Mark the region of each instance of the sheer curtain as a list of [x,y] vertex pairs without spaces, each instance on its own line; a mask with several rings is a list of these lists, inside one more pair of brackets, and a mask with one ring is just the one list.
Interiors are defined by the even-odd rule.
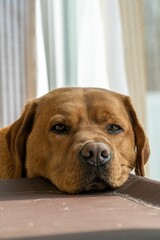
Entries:
[[140,119],[143,125],[143,126],[147,127],[146,120],[146,101],[147,81],[147,77],[146,54],[145,43],[144,20],[144,1],[134,0],[135,1],[120,0],[120,6],[122,23],[123,33],[123,38],[125,55],[126,71],[128,81],[129,89],[130,96],[131,96],[138,113]]
[[41,31],[43,36],[45,57],[46,57],[46,66],[44,70],[47,70],[46,74],[49,84],[49,90],[55,87],[68,86],[84,86],[101,87],[128,94],[128,84],[126,79],[125,64],[123,46],[122,31],[120,15],[119,1],[115,0],[110,0],[106,1],[102,0],[66,0],[41,0],[40,5],[39,12],[42,18],[42,26]]
[[5,0],[0,0],[0,127],[10,124],[18,118],[22,110],[23,106],[29,98],[33,98],[36,94],[36,90],[35,86],[36,82],[35,51],[35,1],[22,0],[11,0],[3,1]]

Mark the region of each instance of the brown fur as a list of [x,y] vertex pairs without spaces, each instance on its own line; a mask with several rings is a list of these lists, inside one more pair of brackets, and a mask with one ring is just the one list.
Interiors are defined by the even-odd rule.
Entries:
[[[30,178],[38,176],[42,176],[52,181],[60,190],[71,193],[77,193],[82,191],[95,190],[101,190],[110,187],[114,188],[122,185],[128,178],[130,171],[134,168],[137,175],[144,175],[143,165],[147,162],[149,155],[149,148],[147,139],[130,101],[129,97],[109,91],[101,89],[81,88],[63,88],[54,90],[43,96],[28,103],[25,108],[20,118],[10,126],[0,130],[0,178],[19,178],[25,176]],[[94,166],[90,166],[79,158],[79,151],[85,143],[90,142],[101,142],[109,146],[113,154],[112,159],[105,165],[98,169]],[[62,123],[69,127],[68,133],[58,134],[50,130],[52,126],[58,123]],[[107,129],[108,124],[116,124],[122,127],[124,131],[118,134],[110,134]]]

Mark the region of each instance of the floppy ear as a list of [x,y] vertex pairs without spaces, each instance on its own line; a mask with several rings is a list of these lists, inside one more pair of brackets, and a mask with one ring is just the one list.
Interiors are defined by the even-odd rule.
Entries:
[[135,167],[135,171],[136,175],[143,176],[145,175],[144,168],[144,166],[148,160],[150,154],[150,150],[148,140],[142,127],[141,124],[140,124],[135,111],[132,105],[129,97],[126,97],[126,105],[132,125],[135,135],[135,141],[137,154],[136,158]]
[[35,102],[31,102],[26,105],[24,110],[20,118],[16,121],[10,126],[8,131],[6,135],[6,142],[7,140],[8,149],[10,153],[12,158],[15,162],[15,175],[18,176],[24,177],[26,176],[25,167],[25,146],[27,138],[32,129],[33,122],[36,110],[36,104]]

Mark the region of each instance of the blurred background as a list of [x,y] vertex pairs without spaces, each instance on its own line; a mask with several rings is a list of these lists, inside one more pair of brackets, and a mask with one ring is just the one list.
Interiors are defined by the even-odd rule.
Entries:
[[0,127],[3,127],[13,122],[19,117],[25,103],[30,99],[40,96],[57,87],[67,86],[96,87],[101,87],[122,93],[130,96],[137,112],[137,114],[149,138],[151,149],[151,156],[146,168],[147,176],[154,179],[160,180],[160,70],[160,0],[57,0],[0,0]]

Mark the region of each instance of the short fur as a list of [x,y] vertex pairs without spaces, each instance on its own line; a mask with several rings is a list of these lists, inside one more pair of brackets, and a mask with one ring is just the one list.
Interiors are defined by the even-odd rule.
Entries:
[[[137,175],[144,176],[144,165],[147,161],[149,156],[149,147],[147,138],[138,120],[134,109],[130,101],[129,97],[116,93],[107,90],[90,88],[61,88],[52,91],[45,95],[28,103],[25,108],[20,118],[10,126],[0,130],[0,178],[13,178],[28,177],[30,178],[40,176],[47,178],[62,191],[70,193],[75,193],[92,190],[100,190],[119,187],[127,180],[130,172],[134,168]],[[109,146],[112,152],[112,159],[105,165],[98,167],[89,165],[80,159],[79,155],[80,149],[88,142],[101,142]],[[52,131],[52,127],[57,123],[65,124],[70,130],[66,133],[60,134]],[[122,127],[124,131],[117,134],[110,134],[107,130],[108,124],[115,124]]]

